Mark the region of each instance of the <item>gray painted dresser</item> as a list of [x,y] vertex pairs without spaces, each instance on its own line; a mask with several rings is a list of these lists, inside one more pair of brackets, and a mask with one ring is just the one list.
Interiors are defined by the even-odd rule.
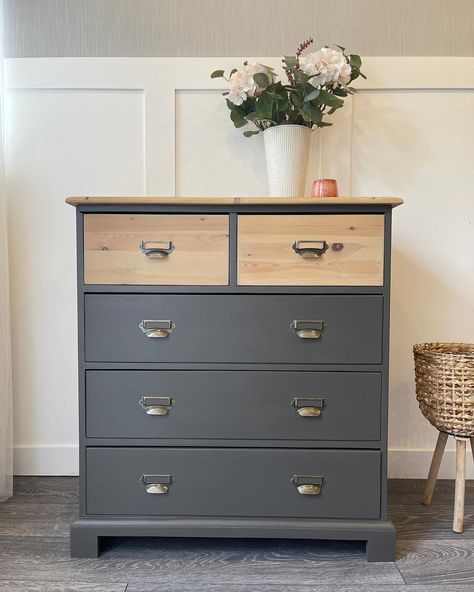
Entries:
[[394,560],[395,530],[387,516],[386,491],[391,210],[403,201],[398,198],[317,198],[309,199],[229,198],[134,198],[86,197],[66,200],[77,208],[79,343],[80,469],[80,517],[71,526],[71,555],[78,557],[97,557],[102,536],[262,537],[366,540],[368,561]]

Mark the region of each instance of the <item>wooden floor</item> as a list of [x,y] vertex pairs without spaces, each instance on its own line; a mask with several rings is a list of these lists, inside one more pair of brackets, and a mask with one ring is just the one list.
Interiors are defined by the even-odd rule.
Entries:
[[467,484],[465,531],[462,535],[452,533],[453,483],[444,481],[439,482],[431,507],[420,506],[423,483],[419,481],[397,480],[390,483],[390,515],[398,530],[397,563],[366,563],[363,543],[262,540],[110,539],[99,559],[70,559],[69,554],[68,528],[77,511],[77,478],[23,477],[15,479],[15,497],[0,505],[0,592],[7,592],[67,592],[344,592],[474,592],[474,481]]

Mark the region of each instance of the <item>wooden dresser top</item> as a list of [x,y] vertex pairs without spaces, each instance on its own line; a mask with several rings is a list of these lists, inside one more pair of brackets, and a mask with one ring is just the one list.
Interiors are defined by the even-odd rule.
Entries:
[[142,196],[71,196],[66,199],[67,203],[73,206],[88,205],[164,205],[168,204],[183,205],[215,205],[219,204],[242,205],[354,205],[388,205],[395,207],[403,203],[403,199],[398,197],[338,197],[332,198],[324,197],[284,198],[256,197],[164,197]]

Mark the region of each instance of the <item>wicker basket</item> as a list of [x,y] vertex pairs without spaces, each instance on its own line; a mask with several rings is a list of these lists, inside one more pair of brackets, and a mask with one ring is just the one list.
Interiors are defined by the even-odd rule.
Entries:
[[474,344],[446,343],[426,343],[415,345],[413,349],[415,362],[416,390],[417,401],[424,416],[439,430],[455,436],[474,437]]

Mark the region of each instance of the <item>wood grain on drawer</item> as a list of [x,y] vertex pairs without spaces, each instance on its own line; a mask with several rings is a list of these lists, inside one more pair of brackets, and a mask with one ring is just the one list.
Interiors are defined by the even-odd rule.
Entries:
[[[150,214],[138,215],[116,214],[85,214],[84,219],[84,275],[86,284],[165,285],[226,285],[228,281],[228,236],[229,230],[228,215],[174,215]],[[164,241],[161,245],[146,243],[145,246],[168,246],[169,240],[173,244],[171,253],[162,257],[144,254],[140,248],[142,241]]]
[[[382,295],[291,295],[145,294],[85,294],[85,360],[93,362],[135,362],[192,363],[359,364],[378,364],[382,362],[383,300]],[[146,334],[152,326],[171,328],[164,334]]]
[[[191,516],[254,516],[375,519],[380,517],[380,452],[375,450],[338,450],[218,448],[107,448],[87,448],[86,456],[87,472],[87,513],[109,515]],[[297,486],[304,483],[316,485],[320,482],[320,493],[312,495],[299,493]],[[166,485],[165,493],[156,493],[152,485]],[[151,485],[151,491],[147,492],[146,485]]]
[[374,372],[344,372],[200,371],[172,370],[160,371],[101,370],[86,372],[86,428],[88,437],[107,438],[261,440],[367,441],[380,439],[381,388],[381,374]]
[[[383,269],[384,215],[290,215],[238,215],[238,284],[243,285],[256,285],[279,286],[283,285],[306,286],[326,285],[343,286],[383,286]],[[316,241],[319,247],[325,240],[329,249],[317,258],[306,258],[295,252],[293,246],[296,241]],[[312,246],[309,242],[303,246]]]

